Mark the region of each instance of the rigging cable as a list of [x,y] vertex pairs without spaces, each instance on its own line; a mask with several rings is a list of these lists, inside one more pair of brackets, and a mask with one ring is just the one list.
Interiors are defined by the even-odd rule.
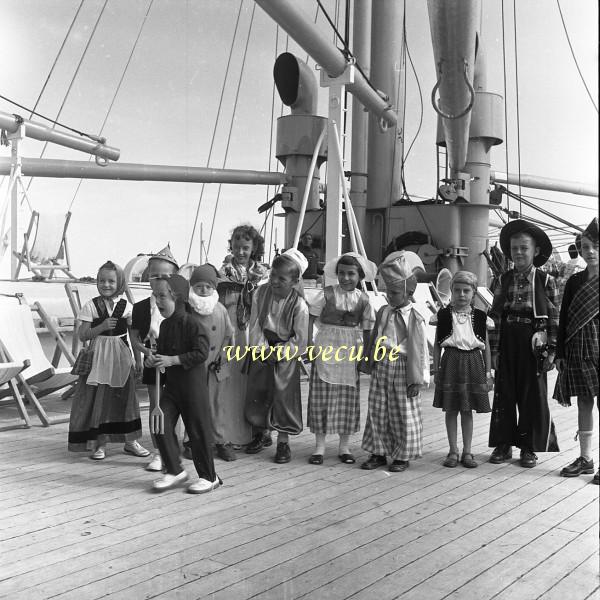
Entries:
[[[241,16],[243,0],[240,0],[236,22],[233,33],[231,45],[226,67],[224,79],[219,100],[216,119],[213,130],[212,137],[206,164],[208,168],[212,155],[224,97],[225,90],[236,38]],[[190,241],[186,262],[189,261],[193,240],[195,234],[206,183],[203,183],[201,189],[192,231]]]
[[[231,136],[235,119],[235,114],[237,107],[241,85],[243,78],[245,64],[252,30],[256,7],[256,3],[253,3],[253,5],[248,32],[245,44],[239,78],[238,81],[233,109],[233,113],[230,124],[228,135],[227,145],[226,145],[222,168],[225,168],[231,140]],[[211,244],[218,207],[219,206],[222,184],[219,184],[213,215],[207,250],[207,254],[210,250]]]
[[[505,140],[505,154],[506,172],[509,173],[509,154],[508,131],[507,93],[508,95],[507,80],[506,53],[506,40],[505,17],[505,0],[501,0],[502,42],[503,67],[504,103],[504,118]],[[507,197],[507,207],[510,212],[510,197]],[[509,190],[509,184],[507,184],[507,190]]]
[[[102,124],[98,135],[101,136],[119,92],[129,66],[135,51],[148,16],[153,4],[154,0],[150,0],[130,53],[113,96]],[[83,177],[79,181],[68,209],[70,213],[75,201],[83,181]],[[88,163],[93,158],[91,154],[88,158]]]
[[589,98],[596,112],[598,113],[598,108],[588,87],[582,73],[580,68],[572,46],[570,38],[563,15],[560,4],[560,0],[557,0],[557,5],[560,17],[565,34],[566,38],[568,44],[576,67],[581,80]]
[[[518,180],[519,196],[520,198],[522,193],[521,184],[521,165],[520,142],[520,122],[519,99],[518,61],[518,48],[517,25],[516,0],[513,0],[513,23],[515,54],[515,75],[516,97],[516,114],[517,136],[517,151],[518,173]],[[519,210],[522,214],[522,204],[519,200]]]

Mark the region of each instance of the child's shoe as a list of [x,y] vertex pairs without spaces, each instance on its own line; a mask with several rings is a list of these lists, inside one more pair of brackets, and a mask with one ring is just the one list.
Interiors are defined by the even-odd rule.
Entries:
[[291,461],[291,451],[288,443],[284,442],[279,442],[277,445],[276,455],[275,456],[274,461],[279,464],[283,464],[287,463]]
[[184,470],[176,475],[169,474],[165,474],[162,478],[158,479],[153,482],[153,489],[156,491],[163,491],[174,488],[181,483],[185,482],[188,478],[188,473]]
[[372,470],[382,466],[387,466],[387,461],[385,456],[371,454],[367,460],[361,464],[361,468],[367,470]]
[[159,472],[163,470],[163,462],[160,454],[153,454],[152,460],[146,465],[145,470],[153,472]]
[[226,443],[228,444],[216,444],[216,452],[218,457],[227,462],[235,461],[237,458],[236,454],[231,445],[232,444]]
[[458,464],[458,454],[454,452],[450,452],[447,456],[443,463],[443,466],[446,467],[451,468],[455,468]]
[[600,485],[600,470],[598,470],[595,474],[592,480],[592,483],[596,485]]
[[593,460],[587,460],[581,456],[567,466],[561,470],[560,475],[564,477],[576,477],[582,474],[592,474],[594,471],[594,465]]
[[124,446],[124,451],[125,453],[133,455],[137,457],[147,457],[151,454],[148,450],[141,446],[137,440],[130,442],[126,442]]
[[479,465],[478,464],[475,460],[473,454],[469,453],[463,453],[460,461],[462,465],[466,468],[475,468]]
[[104,446],[98,446],[96,450],[89,457],[93,460],[102,460],[106,457],[106,453],[105,448]]
[[211,482],[205,479],[199,479],[198,481],[191,484],[187,487],[187,492],[193,494],[201,494],[209,492],[214,490],[218,488],[222,483],[218,476],[217,476],[213,482]]
[[532,451],[528,449],[522,449],[520,455],[520,463],[521,467],[526,468],[532,468],[536,466],[537,462],[537,455]]
[[389,471],[392,472],[402,472],[406,470],[409,466],[409,461],[398,460],[394,460],[389,467]]
[[512,459],[512,447],[506,444],[502,444],[495,448],[490,457],[489,462],[495,464],[500,464],[511,459]]

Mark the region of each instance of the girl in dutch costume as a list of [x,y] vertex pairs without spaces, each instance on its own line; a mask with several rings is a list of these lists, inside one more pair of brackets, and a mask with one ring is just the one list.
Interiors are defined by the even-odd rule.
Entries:
[[349,448],[349,436],[360,429],[360,399],[359,374],[357,368],[363,344],[367,346],[375,320],[375,314],[367,295],[357,287],[362,280],[372,281],[376,274],[376,265],[356,253],[350,252],[334,259],[325,265],[325,276],[331,279],[338,278],[338,284],[324,288],[310,305],[311,323],[317,317],[317,332],[315,338],[315,358],[312,364],[308,404],[308,424],[316,439],[315,449],[309,460],[310,464],[322,465],[325,451],[326,434],[339,434],[339,461],[351,465],[356,461]]
[[[592,451],[594,396],[598,400],[598,377],[599,357],[598,342],[599,320],[599,242],[598,219],[597,216],[588,226],[582,235],[579,249],[587,265],[585,270],[571,276],[566,283],[560,313],[556,354],[556,362],[559,373],[553,397],[565,406],[571,406],[571,396],[577,396],[578,418],[578,435],[580,446],[580,457],[562,469],[560,474],[565,477],[574,477],[595,472]],[[592,480],[594,484],[600,484],[599,471],[596,472]]]
[[[268,266],[260,262],[264,253],[264,240],[257,230],[249,225],[240,225],[233,230],[230,240],[230,252],[219,271],[218,293],[220,302],[225,306],[234,329],[233,345],[243,350],[249,343],[248,325],[250,317],[253,296],[259,284],[265,282],[268,276]],[[224,419],[229,425],[230,432],[228,441],[235,445],[248,445],[246,451],[251,454],[260,451],[263,446],[271,445],[270,437],[262,431],[254,431],[244,416],[247,378],[242,371],[243,361],[235,361],[230,365],[229,376],[223,383],[222,395],[226,398]]]
[[389,304],[379,309],[365,360],[361,364],[361,369],[372,373],[368,401],[368,414],[361,447],[370,453],[369,458],[360,467],[369,470],[387,465],[387,456],[393,460],[388,471],[401,472],[409,468],[409,461],[422,456],[422,428],[420,388],[429,384],[429,356],[426,333],[427,321],[410,301],[418,283],[410,265],[418,260],[415,254],[407,251],[398,251],[389,255],[379,267],[379,272],[385,282]]
[[[137,441],[142,434],[139,406],[135,393],[135,378],[133,358],[127,340],[128,325],[131,317],[131,306],[123,296],[125,288],[125,278],[122,268],[110,261],[100,267],[97,277],[97,288],[100,295],[87,302],[77,317],[80,322],[79,337],[82,342],[90,341],[89,348],[81,352],[73,370],[80,375],[71,410],[68,439],[68,446],[70,451],[85,451],[93,447],[92,460],[103,460],[106,455],[106,443],[111,442],[124,442],[124,452],[141,457],[150,455]],[[91,358],[85,366],[79,359],[84,356]]]
[[459,461],[459,454],[457,440],[457,420],[460,412],[463,446],[463,450],[460,461],[465,468],[473,468],[479,466],[472,453],[473,418],[472,411],[483,413],[491,412],[488,394],[492,387],[490,350],[487,333],[487,327],[493,328],[493,323],[485,312],[472,306],[472,302],[477,289],[477,278],[472,272],[460,271],[453,276],[451,283],[452,297],[450,305],[441,309],[429,322],[437,326],[433,358],[433,366],[435,373],[435,390],[433,406],[442,409],[445,413],[445,422],[450,451],[442,465],[446,467],[455,468]]
[[[308,331],[309,312],[300,287],[300,278],[307,265],[307,259],[296,249],[291,249],[274,259],[271,270],[269,283],[259,287],[254,296],[250,321],[250,343],[257,351],[255,357],[247,357],[248,382],[246,402],[246,416],[249,422],[261,430],[276,430],[278,434],[275,462],[281,464],[291,461],[289,435],[300,434],[303,429],[300,384],[300,359],[306,350]],[[261,349],[265,356],[259,357]]]

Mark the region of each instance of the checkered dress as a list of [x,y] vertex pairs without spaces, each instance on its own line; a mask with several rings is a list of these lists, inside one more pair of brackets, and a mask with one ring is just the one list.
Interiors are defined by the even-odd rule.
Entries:
[[407,398],[406,355],[400,355],[397,361],[382,360],[376,364],[371,379],[368,401],[368,414],[361,447],[372,454],[389,456],[392,460],[408,460],[420,457],[422,453],[422,423],[420,394],[411,398]]
[[308,403],[308,425],[312,433],[349,435],[360,430],[360,397],[359,376],[356,372],[356,386],[330,384],[320,379],[317,372],[317,368],[314,363],[311,370],[309,398]]

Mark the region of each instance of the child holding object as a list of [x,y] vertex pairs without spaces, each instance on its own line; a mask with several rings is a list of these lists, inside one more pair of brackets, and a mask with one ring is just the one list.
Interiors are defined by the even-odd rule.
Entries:
[[160,407],[164,414],[164,434],[154,434],[166,471],[164,476],[153,483],[154,491],[163,491],[175,487],[188,479],[188,475],[181,465],[178,440],[175,431],[177,420],[181,416],[190,440],[193,461],[200,480],[191,484],[186,488],[189,493],[199,494],[209,492],[219,487],[222,483],[215,470],[212,452],[211,418],[204,363],[209,353],[209,342],[204,328],[188,303],[189,283],[178,274],[155,280],[154,291],[157,305],[164,319],[160,326],[157,353],[145,358],[145,367],[165,369],[165,385],[161,394]]
[[[556,362],[559,373],[554,396],[562,405],[571,406],[570,396],[577,396],[578,416],[578,433],[580,448],[580,457],[560,471],[560,475],[566,477],[575,477],[581,474],[591,474],[594,470],[592,448],[594,397],[598,400],[598,377],[599,355],[598,349],[599,313],[599,277],[598,246],[599,242],[598,219],[596,216],[583,233],[581,239],[581,254],[586,264],[586,269],[571,276],[566,283],[560,314],[557,342]],[[600,472],[596,471],[592,481],[597,486],[600,482]]]
[[[312,365],[308,404],[308,424],[316,439],[315,449],[308,462],[317,465],[323,464],[326,434],[330,433],[339,434],[339,461],[351,465],[356,461],[349,448],[349,436],[360,429],[360,389],[357,357],[360,348],[367,345],[375,320],[375,314],[368,297],[358,286],[362,280],[372,281],[376,274],[376,266],[357,253],[349,252],[328,262],[324,270],[326,276],[332,279],[337,276],[338,284],[324,288],[310,305],[311,325],[316,317],[318,330],[315,337],[316,355]],[[339,355],[334,355],[325,349],[337,351]],[[342,357],[340,350],[345,350]]]
[[372,373],[368,401],[368,414],[361,447],[371,454],[360,468],[370,470],[387,465],[387,456],[393,461],[388,469],[392,472],[402,472],[408,468],[410,460],[422,456],[422,426],[420,396],[420,388],[429,384],[429,356],[426,333],[427,322],[410,301],[418,283],[409,265],[414,253],[399,251],[389,255],[378,268],[385,283],[389,305],[382,306],[378,312],[368,350],[360,368]]
[[216,445],[217,456],[225,461],[236,461],[236,455],[231,443],[230,419],[228,417],[228,408],[229,398],[223,394],[223,383],[228,378],[230,370],[230,363],[226,357],[224,348],[232,344],[234,331],[226,309],[219,301],[217,290],[217,272],[214,266],[210,264],[205,264],[194,269],[191,274],[189,302],[205,329],[209,340],[209,352],[206,360],[207,372],[208,399],[212,417],[211,421],[213,438]]
[[[150,414],[156,403],[156,391],[155,370],[143,366],[143,357],[150,356],[158,338],[159,328],[163,318],[157,306],[155,297],[151,294],[150,297],[135,303],[132,310],[131,340],[136,360],[136,371],[142,372],[142,383],[146,384],[150,403]],[[151,256],[148,262],[148,275],[151,288],[158,277],[171,275],[178,271],[178,263],[171,252],[169,244],[164,249]],[[151,431],[151,436],[155,451],[151,460],[146,466],[147,471],[162,471],[163,467],[161,456],[157,449],[156,442]]]
[[457,440],[457,418],[460,411],[463,446],[460,462],[464,467],[473,468],[478,466],[472,453],[471,445],[473,432],[473,410],[479,413],[491,412],[488,395],[492,387],[490,350],[487,333],[487,326],[493,327],[493,323],[484,312],[471,305],[477,288],[477,278],[472,272],[460,271],[454,274],[451,283],[452,300],[450,305],[439,310],[429,323],[436,325],[436,335],[433,358],[433,366],[435,373],[435,392],[433,406],[442,409],[445,413],[445,421],[450,450],[443,465],[452,468],[457,466],[459,459]]
[[106,443],[111,442],[125,442],[124,452],[139,457],[147,457],[150,453],[137,442],[142,434],[139,406],[135,393],[135,381],[133,360],[127,341],[127,332],[131,317],[131,306],[123,295],[125,288],[125,276],[120,266],[108,261],[100,267],[97,277],[98,296],[87,302],[82,308],[77,318],[81,321],[79,336],[81,341],[90,341],[90,348],[83,352],[92,357],[85,369],[77,360],[73,370],[80,376],[71,410],[68,439],[69,451],[86,451],[90,444],[95,447],[90,459],[101,460],[106,457]]
[[[248,369],[248,384],[246,400],[246,417],[251,424],[262,430],[276,430],[278,434],[275,462],[281,464],[289,462],[291,458],[288,436],[301,433],[303,426],[300,387],[300,358],[306,350],[309,314],[307,305],[298,287],[300,278],[307,265],[307,259],[297,249],[290,249],[274,259],[268,284],[259,287],[254,296],[250,321],[250,345],[260,351],[246,362]],[[261,349],[264,355],[260,356]]]

